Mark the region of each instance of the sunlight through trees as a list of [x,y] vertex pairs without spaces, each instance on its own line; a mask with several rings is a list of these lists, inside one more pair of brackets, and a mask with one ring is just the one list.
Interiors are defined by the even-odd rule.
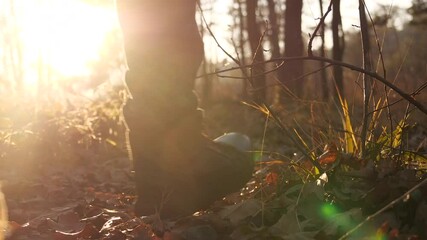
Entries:
[[1,61],[0,74],[0,83],[3,91],[19,91],[26,90],[33,94],[43,92],[56,86],[75,88],[74,91],[83,90],[78,88],[90,82],[101,82],[104,80],[94,79],[104,70],[96,69],[99,65],[107,65],[112,63],[104,63],[112,60],[119,50],[118,36],[119,26],[115,10],[114,1],[100,1],[96,3],[80,0],[59,1],[55,0],[0,0],[0,57]]

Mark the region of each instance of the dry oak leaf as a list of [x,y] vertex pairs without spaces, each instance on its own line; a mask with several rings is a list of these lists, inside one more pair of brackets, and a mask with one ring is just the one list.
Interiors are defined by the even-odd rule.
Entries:
[[325,150],[323,154],[322,155],[318,157],[318,162],[322,165],[335,163],[334,162],[337,160],[338,152],[337,148],[335,144],[325,145]]

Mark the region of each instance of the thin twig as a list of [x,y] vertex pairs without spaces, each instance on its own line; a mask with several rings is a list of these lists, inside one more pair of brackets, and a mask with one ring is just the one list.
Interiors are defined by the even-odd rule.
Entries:
[[204,22],[207,29],[209,33],[212,37],[219,48],[230,58],[237,64],[240,65],[240,61],[235,58],[224,49],[219,42],[212,31],[207,22],[205,16],[204,18],[204,13],[199,1],[197,1],[197,4],[201,14],[203,21]]
[[347,238],[358,229],[371,220],[388,209],[392,207],[397,203],[403,200],[404,199],[414,191],[419,188],[423,185],[427,183],[427,178],[413,187],[405,193],[385,206],[373,214],[367,217],[364,221],[360,223],[352,229],[339,238],[339,240],[343,240]]
[[273,120],[274,120],[277,125],[285,134],[295,145],[298,150],[308,159],[310,159],[311,163],[319,170],[319,176],[325,172],[318,162],[309,155],[305,149],[298,140],[295,139],[293,134],[291,132],[283,123],[273,110],[267,106],[264,106]]
[[[364,5],[370,21],[372,25],[372,27],[374,34],[379,54],[378,62],[379,61],[380,61],[383,69],[383,76],[386,80],[387,78],[387,72],[383,55],[382,47],[384,43],[385,35],[387,29],[386,29],[384,34],[382,43],[380,44],[379,38],[377,32],[373,19],[369,10],[366,5],[365,0],[363,3]],[[393,139],[393,123],[391,114],[391,110],[388,106],[387,109],[387,115],[390,122],[391,136],[390,138]],[[389,96],[387,93],[387,86],[384,86],[385,92],[385,103],[387,107],[389,104]],[[379,64],[377,62],[376,70],[375,70],[377,73]],[[374,109],[376,106],[374,101],[374,103]]]
[[[394,129],[393,121],[392,116],[390,105],[389,92],[387,86],[384,86],[385,102],[385,106],[387,106],[387,118],[388,118],[391,131],[390,132],[390,138],[393,139],[393,133],[392,129]],[[381,51],[384,45],[388,28],[386,28],[384,32],[381,47]],[[393,9],[393,3],[392,3],[387,14],[388,16],[386,17],[391,17],[392,7]],[[383,74],[386,79],[386,72],[384,62],[384,61],[381,57],[382,64],[383,64],[384,74]],[[390,141],[390,144],[392,144],[392,141]],[[382,53],[382,52],[383,51],[379,52]],[[382,58],[382,55],[380,55],[381,56]],[[377,66],[379,65],[378,63]]]
[[[311,75],[321,71],[333,65],[329,64],[322,67],[307,73],[300,76],[294,79],[291,80],[296,81],[297,81]],[[264,88],[267,88],[277,86],[283,86],[281,87],[285,86],[279,80],[279,83],[266,85]],[[311,103],[314,101],[308,101]],[[276,67],[279,68],[281,66]],[[274,69],[277,70],[276,68]],[[261,89],[263,88],[258,88]],[[238,76],[237,78],[239,78]]]
[[[410,94],[410,95],[415,97],[415,96],[420,94],[422,90],[423,91],[426,87],[427,89],[427,82],[423,84],[420,87]],[[376,109],[372,112],[372,113],[376,111],[379,111],[385,108],[388,108],[404,100],[402,99],[398,99],[400,100],[397,100],[393,102]]]
[[[372,78],[367,75],[368,74],[363,74],[363,111],[361,135],[361,154],[363,158],[366,153],[366,143],[368,128],[369,120],[369,105],[371,100],[373,87],[373,83]],[[363,69],[372,72],[371,55],[370,43],[369,36],[369,31],[366,17],[365,4],[363,0],[359,0],[359,15],[361,34],[362,43],[363,59]]]
[[[329,4],[328,8],[324,15],[321,17],[319,22],[314,31],[310,37],[308,44],[308,48],[307,50],[308,56],[313,56],[312,45],[314,39],[317,35],[317,33],[322,25],[324,24],[325,19],[332,9],[332,0],[331,0]],[[323,32],[322,34],[324,34]]]
[[[256,58],[257,54],[261,51],[263,51],[262,44],[263,41],[267,30],[268,28],[268,22],[266,22],[267,24],[266,30],[264,31],[259,39],[258,44],[254,53],[251,61],[251,65],[254,66],[256,65],[254,65]],[[253,67],[251,67],[250,70],[250,74],[248,79],[251,84],[252,88],[253,88],[258,85],[253,80],[257,78],[256,76],[264,76],[261,74],[257,74],[256,73],[255,77],[253,73],[254,71]],[[262,81],[264,81],[263,85],[265,85],[265,79]],[[256,99],[256,101],[259,101],[261,99]],[[264,65],[262,63],[261,68],[263,70],[262,66]],[[259,96],[260,95],[255,94],[255,96]],[[280,64],[283,65],[284,61]],[[264,59],[264,57],[262,58]],[[262,61],[264,62],[266,61]],[[257,98],[259,97],[255,97]]]
[[[253,75],[252,78],[255,78],[261,76],[266,75],[273,72],[277,71],[279,68],[283,66],[284,62],[281,62],[281,63],[272,69],[256,75]],[[240,79],[246,79],[248,78],[244,76],[244,77],[233,76],[221,75],[216,75],[219,77],[223,78]],[[258,89],[262,89],[264,88],[260,88]]]
[[[374,72],[368,71],[364,69],[354,65],[340,61],[337,61],[329,58],[314,56],[301,56],[299,57],[288,57],[274,58],[265,61],[261,63],[255,63],[252,65],[244,65],[236,67],[227,68],[227,69],[220,70],[207,74],[208,75],[215,75],[226,72],[239,69],[253,67],[253,65],[264,64],[272,62],[293,61],[322,61],[334,65],[338,65],[357,72],[363,73],[375,79],[390,88],[407,101],[413,105],[418,109],[425,114],[427,114],[427,107],[422,104],[413,98],[413,96],[405,92],[401,89],[383,77]],[[205,75],[200,75],[196,78],[204,77]]]

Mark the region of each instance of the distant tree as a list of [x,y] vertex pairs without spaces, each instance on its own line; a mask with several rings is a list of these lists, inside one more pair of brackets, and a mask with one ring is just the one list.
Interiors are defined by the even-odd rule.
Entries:
[[[303,43],[301,27],[302,19],[302,8],[303,4],[302,0],[287,0],[284,18],[285,18],[284,43],[285,47],[284,56],[287,57],[294,57],[303,55]],[[291,90],[298,95],[302,95],[302,86],[301,81],[295,83],[295,80],[302,75],[303,71],[303,63],[298,61],[293,61],[291,62],[287,62],[281,69],[279,73],[279,77],[281,82]]]
[[254,90],[253,95],[254,101],[258,103],[264,103],[266,99],[266,78],[264,74],[264,66],[256,63],[261,63],[265,61],[264,54],[261,40],[262,36],[260,28],[257,20],[258,0],[246,0],[246,18],[248,37],[253,63],[258,65],[253,66],[250,75],[254,77],[250,79],[253,85]]
[[[329,91],[326,72],[326,69],[323,68],[326,66],[326,62],[320,61],[320,66],[322,69],[320,73],[321,77],[321,83],[320,81],[322,92],[322,98],[323,100],[327,100],[330,96]],[[321,58],[326,56],[325,49],[325,23],[323,22],[320,27],[320,29],[319,33],[321,38],[320,54]],[[322,16],[324,15],[323,4],[323,0],[319,0],[320,14]]]
[[[203,76],[201,86],[200,101],[200,105],[202,108],[206,108],[210,106],[211,105],[212,91],[212,76],[207,74],[211,65],[211,62],[207,59],[206,54],[202,63],[201,70],[203,74],[204,78]],[[200,28],[200,33],[203,39],[207,32],[203,24]],[[200,22],[203,23],[203,15],[200,14]],[[213,4],[210,2],[206,2],[203,4]]]
[[[363,115],[361,131],[361,155],[366,157],[365,153],[366,145],[366,141],[369,137],[369,124],[371,117],[369,113],[373,110],[369,103],[373,103],[373,108],[375,108],[375,101],[371,99],[372,95],[373,85],[374,83],[371,77],[366,74],[362,74],[363,82]],[[359,0],[359,13],[361,36],[363,56],[363,69],[369,72],[373,71],[371,51],[371,46],[369,32],[369,26],[366,14],[365,8],[365,4],[363,0]]]
[[[404,61],[402,68],[401,73],[396,70],[396,74],[399,73],[399,78],[403,78],[405,79],[404,83],[408,89],[413,90],[424,84],[427,78],[426,64],[427,54],[427,48],[421,46],[425,46],[425,44],[427,37],[427,25],[422,24],[418,24],[414,25],[412,21],[406,24],[405,24],[401,31],[398,32],[398,37],[401,43],[400,51],[395,51],[390,54],[393,58],[392,57],[393,63],[392,68],[399,69],[399,65]],[[403,61],[401,56],[405,56],[406,53],[407,55]]]
[[24,61],[22,41],[20,36],[18,24],[19,20],[19,17],[16,12],[15,0],[10,0],[3,3],[3,9],[0,9],[0,42],[1,46],[0,55],[2,67],[0,67],[0,74],[4,75],[1,80],[4,81],[4,84],[12,88],[8,90],[22,92],[24,81]]
[[412,17],[411,24],[418,25],[427,25],[427,1],[425,0],[413,0],[412,2],[412,6],[408,11],[411,15]]
[[[246,65],[247,61],[247,55],[245,45],[246,47],[246,36],[245,38],[246,31],[245,24],[245,20],[244,13],[245,15],[244,2],[246,0],[234,0],[235,2],[236,10],[235,8],[236,15],[237,16],[233,18],[235,22],[235,26],[238,30],[238,46],[236,46],[237,50],[239,54],[239,58],[241,65]],[[247,89],[248,84],[247,79],[243,79],[242,86],[242,97],[245,101],[248,97],[247,92],[248,87]],[[244,75],[247,75],[246,70],[247,69],[242,69],[243,72],[244,70]]]
[[279,58],[281,54],[280,50],[279,41],[280,26],[278,20],[277,12],[276,11],[276,4],[274,0],[267,0],[268,8],[268,17],[270,30],[268,34],[270,45],[271,50],[272,54],[272,58]]
[[245,5],[244,0],[234,0],[235,2],[235,7],[234,11],[235,17],[233,18],[235,26],[233,27],[237,29],[238,34],[237,39],[238,37],[238,46],[236,46],[236,50],[238,51],[241,64],[244,65],[246,64],[246,56],[247,58],[246,50],[245,46],[246,46],[245,42],[246,38],[245,36],[246,32],[245,19]]
[[[342,27],[342,21],[340,9],[340,4],[341,0],[332,0],[333,4],[332,12],[333,16],[332,21],[333,48],[332,51],[333,59],[338,61],[342,61],[344,52],[344,33]],[[342,67],[335,65],[333,68],[333,76],[339,92],[343,94],[344,87],[343,78],[343,71]]]

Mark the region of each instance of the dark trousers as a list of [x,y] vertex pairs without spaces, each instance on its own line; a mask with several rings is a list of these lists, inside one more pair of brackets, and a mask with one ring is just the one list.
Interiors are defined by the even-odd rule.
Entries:
[[162,212],[164,216],[175,216],[191,213],[198,209],[206,207],[215,200],[242,187],[251,175],[252,166],[243,155],[228,147],[215,144],[202,136],[202,114],[197,108],[197,99],[193,92],[194,83],[197,71],[203,57],[203,43],[199,34],[195,18],[196,0],[118,0],[119,15],[125,42],[125,47],[129,69],[126,77],[126,81],[133,98],[125,105],[124,114],[130,130],[130,139],[133,154],[138,201],[136,205],[137,214],[142,215],[152,214],[156,211]]

